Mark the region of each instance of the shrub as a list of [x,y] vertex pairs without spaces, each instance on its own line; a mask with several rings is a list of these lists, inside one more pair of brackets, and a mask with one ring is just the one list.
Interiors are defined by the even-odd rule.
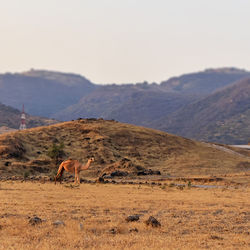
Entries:
[[55,165],[58,165],[61,159],[65,154],[64,149],[64,145],[62,142],[59,144],[53,143],[51,147],[48,150],[47,155],[54,161]]
[[24,179],[28,178],[30,174],[30,171],[26,170],[23,174]]

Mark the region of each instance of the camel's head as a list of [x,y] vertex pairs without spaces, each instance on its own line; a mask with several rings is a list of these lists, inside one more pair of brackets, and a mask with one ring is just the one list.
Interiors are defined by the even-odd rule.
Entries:
[[94,160],[94,157],[93,157],[88,160],[91,162],[95,161]]

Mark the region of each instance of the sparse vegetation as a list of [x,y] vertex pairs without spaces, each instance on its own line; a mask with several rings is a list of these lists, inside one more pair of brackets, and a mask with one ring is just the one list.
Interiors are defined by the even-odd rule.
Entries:
[[28,179],[26,178],[30,176],[30,171],[29,170],[25,170],[23,174],[24,179]]

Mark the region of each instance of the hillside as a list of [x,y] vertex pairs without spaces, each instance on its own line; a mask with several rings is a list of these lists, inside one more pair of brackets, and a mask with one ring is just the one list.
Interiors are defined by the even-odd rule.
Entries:
[[247,144],[250,139],[250,78],[242,80],[203,99],[189,105],[172,115],[155,122],[154,126],[163,130],[183,136],[200,140],[221,142],[229,144]]
[[27,72],[12,74],[8,73],[0,75],[0,102],[6,105],[19,109],[21,108],[24,103],[27,113],[38,116],[49,117],[53,114],[77,102],[78,100],[92,91],[97,87],[84,77],[78,75],[48,71],[40,71],[32,70]]
[[161,83],[161,87],[167,91],[185,93],[185,94],[189,93],[200,95],[202,96],[210,94],[219,89],[229,85],[230,84],[241,79],[246,78],[250,76],[250,72],[242,70],[235,68],[220,68],[216,69],[208,69],[204,71],[193,73],[187,74],[177,77],[170,78],[170,79]]
[[[7,132],[8,128],[17,129],[19,128],[20,122],[21,112],[18,110],[8,106],[4,105],[0,103],[0,127],[4,127],[5,132],[6,130]],[[52,119],[45,118],[33,116],[26,114],[26,124],[28,128],[40,126],[49,125],[56,123],[57,123],[57,121]],[[0,132],[4,130],[1,130],[0,128]]]
[[84,172],[84,176],[88,176],[97,177],[105,173],[109,174],[113,171],[117,170],[128,173],[131,176],[137,175],[139,171],[152,169],[152,171],[159,171],[164,175],[182,176],[189,175],[210,175],[240,172],[249,169],[250,159],[241,154],[237,154],[230,150],[199,142],[194,141],[159,131],[117,122],[102,120],[88,119],[62,123],[45,127],[36,128],[0,135],[0,173],[2,176],[7,175],[23,175],[24,171],[28,171],[32,174],[48,173],[55,169],[47,153],[52,144],[63,142],[65,146],[64,150],[66,155],[64,158],[71,158],[86,162],[88,157],[94,157],[95,161],[92,167],[88,170]]
[[183,95],[176,93],[170,93],[161,90],[158,85],[143,83],[144,84],[116,85],[109,85],[101,87],[84,97],[76,104],[71,106],[55,115],[55,118],[61,120],[67,120],[76,119],[79,117],[101,117],[105,119],[112,119],[137,125],[143,125],[145,126],[153,120],[158,119],[163,116],[170,114],[178,109],[195,100],[198,98],[190,95]]
[[6,126],[0,126],[0,134],[2,134],[10,132],[16,131],[16,129],[10,128]]
[[[249,132],[247,119],[249,115],[244,108],[244,96],[237,95],[237,108],[229,112],[223,112],[223,102],[218,101],[224,97],[210,97],[213,99],[205,99],[212,94],[229,86],[234,82],[249,77],[250,72],[234,68],[217,68],[184,75],[172,78],[159,84],[148,84],[147,82],[134,84],[112,85],[95,85],[85,78],[79,75],[49,71],[41,70],[33,70],[17,74],[0,74],[0,102],[20,109],[24,103],[27,113],[38,116],[49,117],[65,121],[81,117],[86,118],[92,117],[96,118],[113,119],[123,122],[154,128],[201,140],[208,140],[223,143],[230,143],[234,144],[247,142],[245,138]],[[213,110],[214,102],[219,102],[216,106],[217,110]],[[219,119],[226,114],[227,118]],[[211,108],[205,107],[208,104]],[[192,121],[196,121],[195,126]]]

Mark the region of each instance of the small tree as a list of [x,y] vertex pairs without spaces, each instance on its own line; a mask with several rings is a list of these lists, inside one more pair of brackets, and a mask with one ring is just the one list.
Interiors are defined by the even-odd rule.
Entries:
[[54,161],[55,165],[58,165],[62,158],[65,154],[64,149],[64,145],[62,142],[59,144],[53,143],[51,147],[48,150],[47,155]]
[[25,180],[29,177],[30,173],[27,169],[23,174],[24,180]]

